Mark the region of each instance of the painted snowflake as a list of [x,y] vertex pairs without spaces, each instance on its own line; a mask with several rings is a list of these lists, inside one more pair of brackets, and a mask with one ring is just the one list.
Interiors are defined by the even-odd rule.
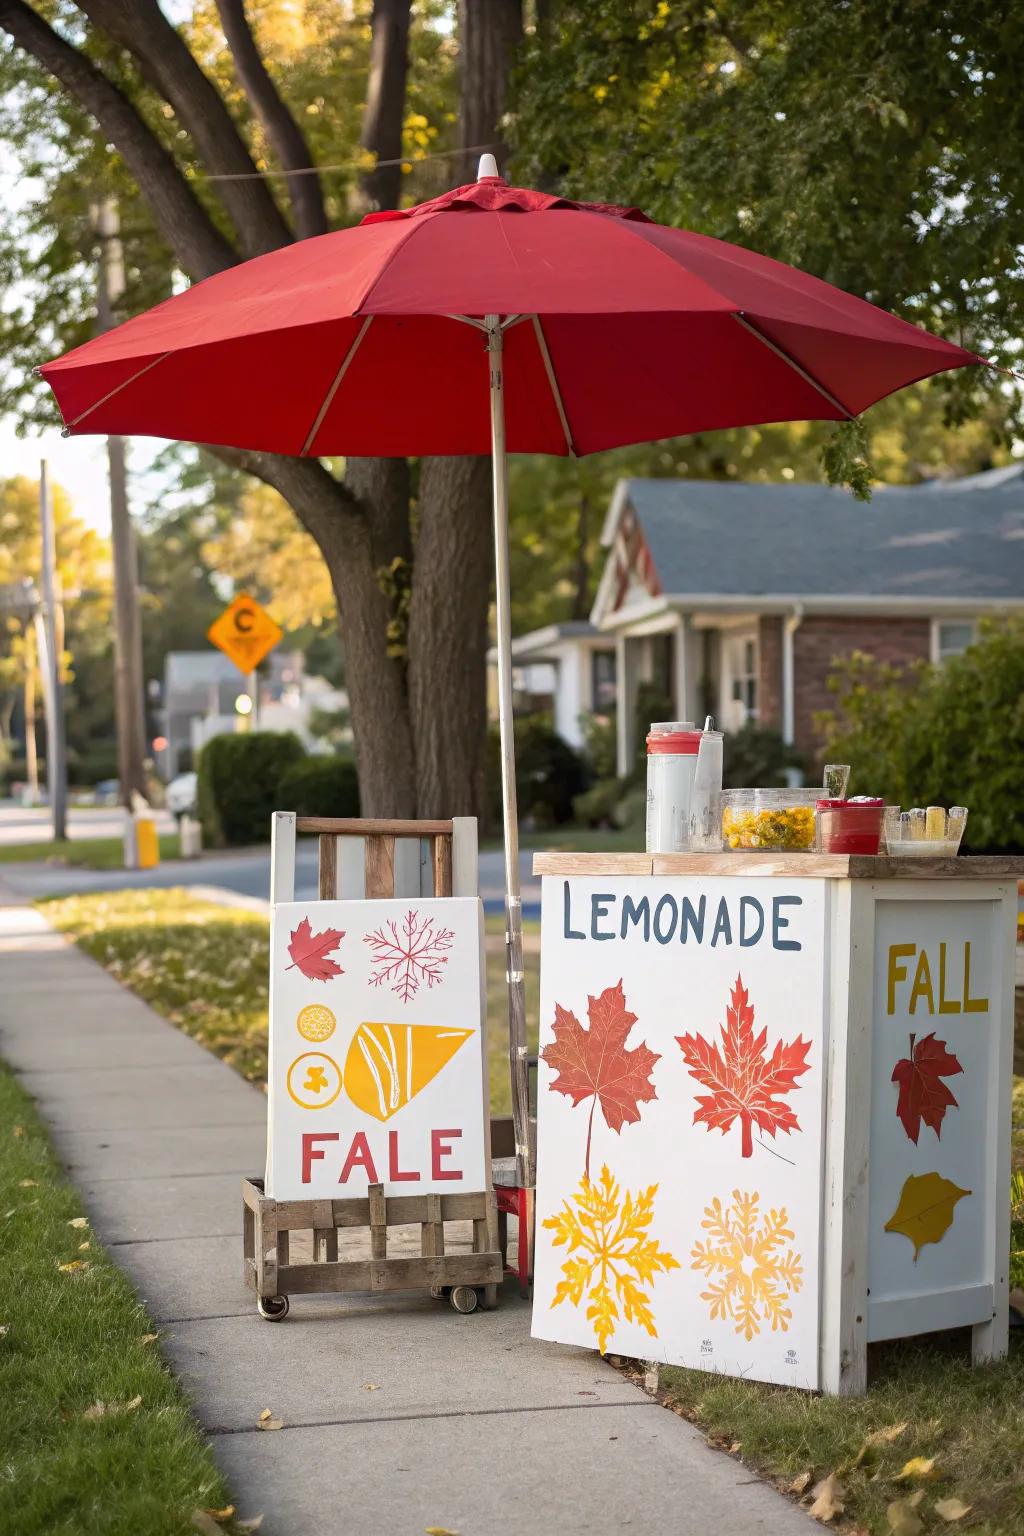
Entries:
[[785,1304],[801,1287],[804,1276],[799,1257],[787,1245],[795,1236],[787,1226],[786,1209],[772,1210],[759,1217],[759,1193],[748,1194],[733,1190],[732,1205],[725,1209],[717,1196],[706,1210],[702,1226],[712,1237],[708,1244],[698,1241],[691,1251],[692,1269],[705,1271],[711,1287],[700,1295],[710,1305],[711,1318],[735,1321],[736,1329],[748,1342],[769,1321],[773,1331],[787,1331],[793,1313]]
[[657,1273],[680,1267],[676,1259],[649,1236],[657,1184],[633,1196],[627,1191],[620,1204],[620,1187],[605,1165],[596,1184],[584,1175],[571,1205],[566,1200],[560,1213],[543,1221],[543,1227],[554,1232],[553,1245],[567,1244],[568,1253],[551,1307],[569,1301],[578,1308],[586,1293],[589,1304],[585,1315],[592,1323],[600,1351],[603,1355],[620,1316],[643,1327],[651,1337],[658,1337],[649,1298],[640,1284],[649,1284]]
[[370,983],[375,987],[386,986],[405,1002],[415,997],[423,984],[429,989],[442,982],[454,938],[454,931],[436,926],[433,917],[421,918],[418,912],[409,910],[401,923],[391,919],[363,940],[372,950]]

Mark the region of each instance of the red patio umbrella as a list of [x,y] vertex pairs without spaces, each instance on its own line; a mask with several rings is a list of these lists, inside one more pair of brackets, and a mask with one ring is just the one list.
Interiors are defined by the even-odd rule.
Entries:
[[528,1163],[518,846],[512,731],[506,451],[582,454],[640,441],[769,421],[851,418],[890,392],[935,373],[983,359],[781,263],[702,235],[656,225],[637,209],[579,202],[506,185],[485,155],[479,180],[412,209],[368,215],[359,226],[292,245],[222,272],[41,368],[70,432],[151,435],[303,456],[493,454],[511,1057],[517,1143],[522,1164]]

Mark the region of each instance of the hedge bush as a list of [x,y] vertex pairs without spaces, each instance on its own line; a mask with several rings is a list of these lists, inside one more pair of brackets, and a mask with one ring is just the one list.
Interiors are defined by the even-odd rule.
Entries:
[[348,758],[331,755],[309,756],[286,769],[280,781],[278,808],[306,816],[357,817],[360,811],[359,787],[355,762]]
[[256,732],[215,736],[202,748],[198,760],[198,810],[207,846],[240,846],[269,840],[270,820],[273,810],[292,808],[281,804],[281,784],[286,771],[306,757],[302,743],[294,733]]
[[919,665],[904,674],[857,653],[834,671],[829,685],[837,699],[836,710],[818,716],[830,760],[852,764],[851,793],[881,795],[904,808],[931,804],[968,806],[969,813],[963,847],[972,851],[1019,852],[1024,846],[1024,618],[1018,616],[981,621],[978,640],[963,654],[940,665]]
[[[520,821],[542,829],[572,820],[574,798],[587,787],[587,772],[582,757],[556,733],[547,717],[539,714],[519,717],[514,723],[518,812]],[[488,732],[487,795],[490,827],[500,828],[502,823],[501,796],[501,757],[499,731],[494,727]]]

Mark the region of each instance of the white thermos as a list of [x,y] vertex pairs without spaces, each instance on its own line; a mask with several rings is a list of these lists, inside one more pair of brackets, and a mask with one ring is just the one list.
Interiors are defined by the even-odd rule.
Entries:
[[688,850],[691,803],[701,732],[690,722],[654,722],[647,737],[647,791],[646,846],[648,852],[683,852]]

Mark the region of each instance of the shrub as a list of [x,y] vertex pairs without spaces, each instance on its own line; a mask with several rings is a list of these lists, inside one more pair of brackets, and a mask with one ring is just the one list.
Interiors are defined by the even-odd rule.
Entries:
[[338,755],[309,756],[287,768],[280,781],[278,809],[294,811],[303,816],[355,817],[359,816],[360,804],[357,771],[353,760]]
[[583,753],[588,768],[593,777],[598,780],[610,779],[616,775],[617,763],[617,730],[615,714],[603,715],[589,713],[582,719],[584,740]]
[[[574,797],[586,788],[586,770],[581,756],[557,734],[546,715],[522,716],[514,722],[517,794],[519,817],[538,828],[564,824],[572,819]],[[488,734],[487,791],[489,818],[492,826],[501,826],[501,759],[499,734],[495,727]]]
[[69,784],[74,787],[91,787],[97,783],[109,779],[117,779],[119,772],[118,756],[116,743],[106,746],[99,746],[79,752],[68,752],[68,772]]
[[723,788],[760,787],[781,787],[788,783],[786,769],[791,768],[805,769],[804,761],[791,745],[786,744],[779,731],[749,721],[740,730],[726,735],[724,742]]
[[937,666],[920,664],[903,675],[858,653],[835,669],[828,685],[837,697],[836,709],[816,717],[831,759],[852,764],[851,793],[880,794],[890,803],[911,806],[964,804],[970,810],[963,845],[973,850],[1017,852],[1024,846],[1024,618],[1018,616],[982,621],[978,640],[962,655]]
[[207,846],[239,846],[269,840],[271,812],[283,808],[280,797],[281,781],[287,769],[304,758],[304,748],[294,733],[255,732],[240,734],[226,734],[214,737],[202,748],[198,760],[198,810]]

